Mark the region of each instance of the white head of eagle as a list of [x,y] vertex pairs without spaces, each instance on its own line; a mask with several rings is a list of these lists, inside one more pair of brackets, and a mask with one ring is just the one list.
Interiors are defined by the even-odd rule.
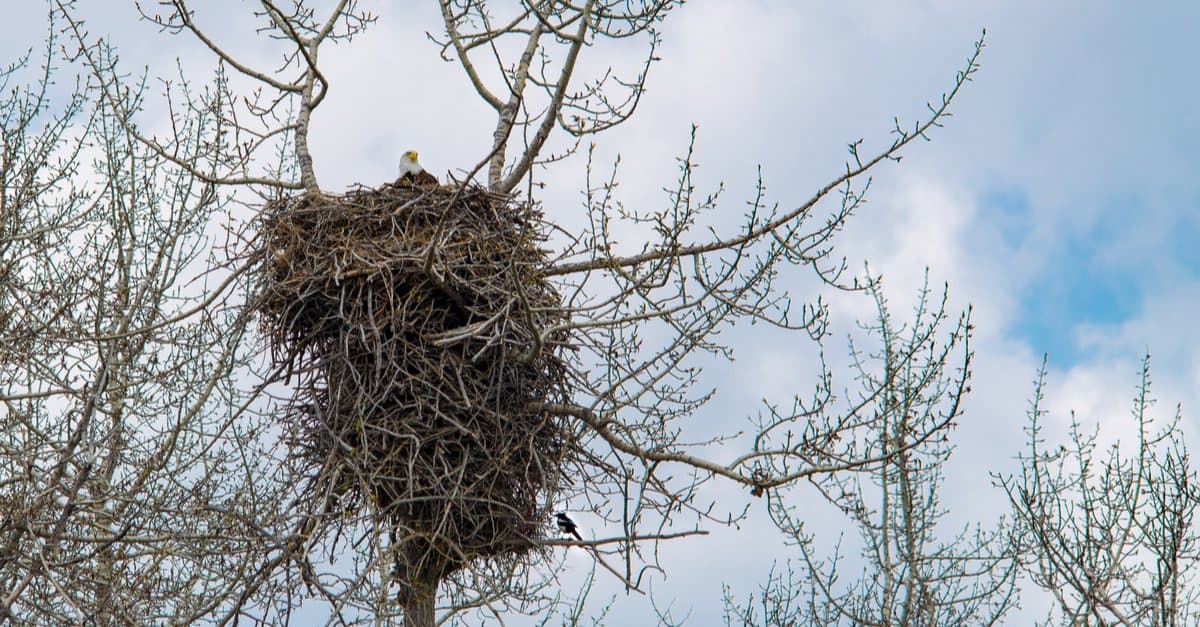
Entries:
[[425,170],[418,161],[418,153],[414,150],[410,150],[403,153],[400,162],[400,175],[410,174],[415,175]]
[[438,184],[436,177],[426,171],[420,164],[418,160],[418,153],[414,150],[407,150],[401,157],[399,166],[401,183],[423,187],[430,186],[436,187]]

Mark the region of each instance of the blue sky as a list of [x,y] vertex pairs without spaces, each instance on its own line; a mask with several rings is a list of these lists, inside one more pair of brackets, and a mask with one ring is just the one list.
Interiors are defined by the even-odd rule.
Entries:
[[[1002,495],[990,490],[989,472],[1011,470],[1034,374],[1044,352],[1050,354],[1049,405],[1060,428],[1070,409],[1105,428],[1123,429],[1142,353],[1153,353],[1157,395],[1164,409],[1183,403],[1185,429],[1194,435],[1200,375],[1200,328],[1194,316],[1200,302],[1200,86],[1194,64],[1200,56],[1200,4],[1012,1],[820,2],[694,0],[667,20],[661,63],[652,70],[648,93],[635,120],[599,139],[602,159],[622,156],[621,194],[629,205],[656,206],[694,122],[699,125],[699,187],[725,182],[730,223],[737,220],[761,164],[773,200],[792,206],[841,169],[846,142],[862,137],[868,147],[885,144],[894,115],[911,122],[947,88],[985,26],[989,33],[982,69],[961,96],[946,127],[876,172],[871,201],[842,239],[842,253],[883,273],[893,299],[902,304],[921,282],[926,266],[935,285],[948,280],[955,306],[975,305],[978,333],[975,388],[960,430],[946,503],[983,517],[1002,510]],[[318,174],[328,188],[391,180],[400,151],[419,146],[425,166],[438,173],[472,164],[489,142],[491,120],[455,66],[442,63],[423,32],[438,29],[433,11],[386,3],[379,23],[356,44],[335,49],[325,57],[335,89],[314,118],[313,146]],[[762,511],[753,510],[747,536],[729,532],[665,549],[668,573],[655,587],[678,607],[693,607],[694,624],[714,624],[721,578],[749,592],[781,552]],[[744,408],[762,396],[781,398],[797,387],[806,366],[785,348],[748,337],[735,367],[715,368],[735,384],[716,408]],[[206,58],[191,42],[161,36],[123,9],[95,16],[94,31],[108,29],[128,60],[168,73],[175,57],[201,68]],[[583,169],[575,160],[542,173],[548,215],[570,221]],[[0,26],[0,49],[9,56],[14,42],[37,43],[42,17],[38,3],[27,3]],[[634,59],[629,50],[601,45],[587,51],[593,62],[619,65]],[[646,616],[644,600],[621,597],[616,616]],[[837,318],[844,325],[866,310],[849,303]],[[838,519],[814,520],[816,528],[838,529]],[[727,499],[746,498],[739,490],[713,492]],[[706,564],[726,565],[719,579]]]

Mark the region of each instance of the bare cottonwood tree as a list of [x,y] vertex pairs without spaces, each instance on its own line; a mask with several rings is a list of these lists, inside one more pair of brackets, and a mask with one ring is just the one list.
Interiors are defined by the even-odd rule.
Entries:
[[[939,329],[949,321],[944,291],[939,302],[927,289],[922,291],[911,323],[896,322],[878,288],[874,289],[878,316],[868,328],[868,342],[879,342],[878,350],[853,349],[854,369],[866,391],[880,390],[862,416],[871,423],[869,447],[884,460],[856,471],[822,476],[801,487],[812,488],[845,515],[856,530],[861,548],[859,556],[842,552],[855,541],[839,538],[834,555],[824,556],[807,520],[813,509],[796,490],[772,495],[769,504],[773,520],[799,552],[799,559],[773,568],[760,594],[740,603],[726,593],[726,620],[732,624],[809,625],[993,625],[1016,604],[1017,557],[1004,522],[993,530],[966,527],[947,537],[939,524],[947,513],[938,496],[952,447],[945,432],[933,427],[961,419],[961,401],[969,389],[972,327],[967,312],[946,332]],[[920,432],[938,435],[913,444],[911,436]],[[861,574],[847,573],[861,562]]]
[[1094,625],[1188,625],[1196,622],[1200,592],[1193,573],[1200,554],[1200,540],[1195,531],[1196,513],[1200,500],[1196,472],[1187,453],[1180,427],[1179,408],[1168,421],[1156,421],[1153,415],[1149,356],[1144,359],[1131,413],[1133,436],[1105,450],[1097,448],[1098,427],[1090,432],[1072,412],[1066,442],[1047,441],[1043,391],[1046,374],[1045,366],[1039,371],[1028,416],[1028,448],[1021,456],[1021,474],[1002,478],[1000,483],[1007,493],[1024,542],[1025,568],[1031,581],[1054,600],[1045,624]]
[[[222,190],[249,188],[268,200],[301,193],[310,198],[335,196],[315,179],[308,127],[332,84],[319,59],[323,44],[350,41],[375,19],[353,0],[322,3],[259,1],[255,15],[261,37],[275,46],[282,60],[271,67],[257,67],[229,51],[198,4],[170,0],[138,6],[146,18],[168,32],[189,35],[219,63],[215,81],[199,89],[183,78],[165,86],[170,123],[165,132],[149,133],[136,124],[139,90],[131,89],[105,42],[89,35],[69,2],[58,1],[81,61],[89,70],[108,151],[110,220],[115,243],[72,259],[119,279],[94,286],[84,309],[92,318],[52,347],[91,351],[71,361],[91,375],[90,384],[70,389],[79,408],[66,411],[74,428],[52,451],[62,469],[43,493],[63,520],[81,511],[73,481],[84,483],[93,471],[78,458],[103,406],[109,458],[151,470],[146,477],[120,475],[118,461],[106,461],[104,489],[130,485],[140,492],[87,503],[124,502],[118,511],[94,506],[115,525],[99,544],[125,551],[127,534],[141,531],[143,574],[194,556],[223,560],[204,583],[164,574],[178,592],[201,590],[204,601],[188,601],[186,615],[279,622],[308,597],[325,601],[335,622],[383,621],[400,616],[415,626],[456,619],[463,612],[544,614],[555,609],[578,618],[582,604],[559,601],[544,559],[507,566],[482,559],[438,581],[444,603],[404,604],[391,595],[385,550],[394,531],[370,516],[355,517],[351,556],[340,561],[339,539],[314,536],[314,519],[331,515],[333,501],[298,509],[280,458],[258,449],[271,443],[246,409],[255,398],[239,394],[237,365],[257,346],[236,310],[238,277],[249,266],[206,257],[204,230],[219,210]],[[846,399],[819,356],[829,320],[822,292],[871,290],[875,281],[852,275],[835,249],[837,235],[863,201],[869,172],[945,121],[952,101],[976,70],[981,40],[947,93],[914,125],[895,124],[893,140],[870,153],[857,141],[844,168],[790,208],[770,201],[761,182],[741,225],[724,231],[708,228],[719,197],[695,190],[690,148],[664,208],[628,213],[618,201],[614,176],[585,181],[585,228],[558,228],[552,254],[538,273],[563,296],[553,315],[527,315],[532,307],[519,291],[511,296],[512,318],[551,320],[510,356],[520,361],[551,352],[570,367],[574,395],[530,407],[568,423],[588,458],[547,500],[587,507],[612,524],[615,534],[581,542],[546,539],[547,530],[528,533],[543,557],[562,544],[580,544],[633,590],[658,566],[655,542],[697,531],[700,519],[727,524],[731,516],[696,502],[699,485],[720,477],[761,496],[805,478],[819,483],[843,472],[879,468],[884,477],[949,428],[953,415],[901,424],[887,408],[901,382],[938,381],[944,362],[918,360],[921,342],[883,354],[880,377],[863,379],[860,394]],[[507,6],[483,0],[442,0],[442,32],[432,36],[444,56],[458,61],[474,88],[498,116],[490,148],[468,171],[467,180],[486,167],[486,186],[495,193],[533,192],[540,169],[577,148],[579,139],[625,121],[634,113],[659,41],[656,25],[680,3],[669,0],[527,0]],[[808,341],[820,369],[813,394],[767,416],[708,441],[694,442],[688,423],[714,394],[699,372],[704,359],[733,357],[720,332],[751,321]],[[630,37],[646,42],[644,61],[625,79],[604,66],[595,76],[582,76],[589,51]],[[75,601],[30,563],[18,578],[46,582],[44,597],[65,613]],[[643,245],[624,250],[611,236],[620,222],[650,234]],[[510,319],[456,329],[454,337],[484,341]],[[782,283],[793,267],[810,272],[803,303]],[[191,294],[178,283],[223,267],[222,280]],[[154,524],[129,527],[134,504],[151,503]],[[743,449],[732,460],[709,457],[716,440]],[[202,522],[222,531],[152,535],[169,524],[191,530]],[[10,384],[13,401],[51,388]],[[259,374],[265,385],[279,380],[279,372]],[[69,494],[64,504],[48,496],[55,490]],[[202,540],[228,543],[217,552]],[[39,248],[39,263],[56,257]],[[44,431],[31,417],[29,430]]]
[[[29,55],[5,69],[0,166],[0,249],[3,255],[0,289],[0,499],[0,623],[39,624],[187,624],[215,614],[244,590],[247,576],[264,561],[277,532],[278,511],[258,509],[276,488],[258,479],[270,470],[253,446],[254,421],[238,418],[242,395],[234,375],[250,358],[241,308],[228,306],[230,274],[218,272],[223,235],[214,225],[227,217],[227,201],[217,188],[190,175],[137,139],[130,115],[138,110],[144,87],[135,83],[120,93],[108,92],[58,52],[62,13],[53,14],[39,67]],[[178,121],[178,152],[197,156],[215,133],[211,118],[198,110]],[[112,68],[116,62],[107,46],[89,49],[93,65]],[[53,84],[75,85],[75,90],[55,101]]]
[[[438,0],[445,28],[444,34],[430,36],[441,45],[443,58],[458,61],[479,96],[495,111],[496,119],[491,150],[479,167],[486,164],[488,187],[507,194],[529,178],[534,167],[561,159],[578,147],[581,138],[602,132],[631,118],[641,97],[660,37],[656,27],[674,9],[683,3],[678,0],[586,0],[576,3],[553,0],[529,0],[506,5],[488,0]],[[617,68],[603,66],[593,77],[582,73],[580,57],[590,46],[619,38],[645,41],[646,51],[640,66],[624,79]],[[563,131],[574,139],[565,152],[549,153],[544,149],[554,130]]]

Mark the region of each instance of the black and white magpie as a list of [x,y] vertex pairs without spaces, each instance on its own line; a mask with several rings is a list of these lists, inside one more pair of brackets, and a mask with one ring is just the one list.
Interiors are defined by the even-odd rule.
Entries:
[[573,535],[578,540],[583,541],[583,537],[579,534],[577,524],[563,512],[556,513],[557,526],[561,533]]

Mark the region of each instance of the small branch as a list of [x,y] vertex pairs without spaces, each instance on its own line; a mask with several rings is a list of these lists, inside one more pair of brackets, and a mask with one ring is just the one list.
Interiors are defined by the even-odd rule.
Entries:
[[948,108],[963,86],[978,67],[978,60],[983,48],[983,40],[979,40],[966,68],[958,73],[954,86],[949,93],[943,96],[940,106],[931,108],[933,114],[910,131],[897,130],[901,135],[890,146],[865,162],[856,158],[853,166],[847,163],[847,171],[822,187],[804,203],[772,220],[736,236],[685,246],[669,245],[635,255],[620,257],[602,257],[579,262],[562,263],[546,269],[547,276],[558,276],[602,269],[612,269],[633,267],[649,261],[684,257],[703,254],[736,247],[759,239],[775,231],[806,213],[832,191],[861,176],[882,161],[898,159],[897,153],[916,138],[926,138],[926,132],[935,127],[941,127],[940,120],[949,115]]
[[626,536],[617,536],[588,540],[578,540],[568,539],[539,541],[537,545],[546,546],[574,546],[594,548],[611,544],[666,540],[699,535],[709,535],[709,531],[703,530],[688,531],[657,534]]
[[591,13],[596,0],[588,0],[582,11],[580,22],[575,37],[571,39],[571,45],[564,62],[564,66],[555,87],[551,102],[540,127],[519,161],[508,175],[494,190],[500,193],[508,194],[517,186],[522,178],[528,173],[555,125],[571,78],[573,74],[579,53],[585,42],[588,29],[591,25]]
[[521,106],[533,57],[539,46],[539,41],[544,29],[540,22],[529,35],[526,47],[519,61],[514,81],[510,86],[510,97],[507,103],[498,108],[499,120],[493,137],[494,141],[488,178],[489,189],[500,189],[507,144]]

